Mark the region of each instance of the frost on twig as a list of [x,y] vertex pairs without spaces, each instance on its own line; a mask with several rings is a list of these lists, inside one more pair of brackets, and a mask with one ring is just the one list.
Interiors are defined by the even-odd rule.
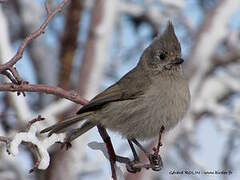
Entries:
[[18,148],[20,144],[23,144],[30,148],[34,155],[36,159],[35,165],[34,165],[33,169],[30,170],[30,173],[36,169],[45,169],[49,166],[50,158],[49,154],[47,150],[50,146],[51,146],[56,142],[63,142],[65,137],[65,133],[58,134],[54,134],[50,137],[46,138],[36,136],[39,130],[39,123],[44,119],[40,117],[42,116],[37,116],[39,117],[29,122],[29,125],[26,132],[20,132],[15,135],[12,139],[4,137],[0,137],[0,141],[4,142],[7,146],[7,152],[12,155],[15,156],[19,153]]

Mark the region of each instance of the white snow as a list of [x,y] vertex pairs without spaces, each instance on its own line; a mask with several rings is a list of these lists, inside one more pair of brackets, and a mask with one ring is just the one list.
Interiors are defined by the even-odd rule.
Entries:
[[13,139],[9,144],[8,149],[9,153],[15,156],[18,154],[18,149],[19,145],[23,142],[28,142],[32,144],[36,145],[37,148],[40,156],[40,161],[38,167],[38,169],[46,169],[49,165],[50,161],[50,157],[48,151],[47,151],[49,147],[53,145],[56,142],[63,142],[65,137],[65,135],[64,133],[58,134],[54,134],[50,137],[49,138],[47,137],[43,138],[43,139],[36,136],[37,135],[38,127],[38,122],[34,123],[34,125],[33,123],[28,132],[21,132],[17,133]]

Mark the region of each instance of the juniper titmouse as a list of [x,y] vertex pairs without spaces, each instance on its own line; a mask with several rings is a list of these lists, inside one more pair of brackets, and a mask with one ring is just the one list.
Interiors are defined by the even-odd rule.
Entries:
[[147,139],[158,135],[160,129],[163,125],[166,131],[168,130],[176,125],[183,117],[188,108],[190,97],[188,83],[183,74],[182,66],[183,60],[181,57],[181,49],[180,44],[175,34],[173,25],[169,22],[168,26],[161,36],[154,39],[150,46],[145,49],[136,67],[134,68],[124,76],[120,80],[92,99],[88,104],[84,106],[78,111],[77,115],[64,121],[43,130],[42,133],[50,131],[50,134],[64,131],[66,127],[70,126],[82,120],[86,120],[81,127],[68,131],[68,141],[70,142],[90,129],[99,124],[103,125],[105,127],[118,132],[128,139],[136,138],[137,139]]

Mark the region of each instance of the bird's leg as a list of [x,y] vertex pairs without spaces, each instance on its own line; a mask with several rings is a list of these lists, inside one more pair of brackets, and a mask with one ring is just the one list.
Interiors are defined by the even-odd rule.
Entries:
[[162,145],[162,135],[164,131],[165,127],[164,129],[164,126],[162,126],[159,132],[159,137],[157,147],[154,147],[153,150],[154,153],[149,156],[150,163],[152,166],[152,168],[154,171],[158,171],[162,169],[163,164],[161,158],[161,156],[159,154],[159,150]]
[[[160,155],[159,155],[154,152],[154,154],[152,154],[145,150],[145,148],[135,139],[131,139],[131,141],[139,147],[144,153],[148,158],[150,162],[150,164],[141,164],[140,166],[145,168],[147,169],[151,168],[152,170],[157,171],[161,170],[163,165],[162,166],[162,161]],[[135,166],[135,168],[139,166],[135,165],[134,168]],[[160,148],[160,145],[159,146]]]
[[145,154],[148,158],[150,162],[150,168],[152,168],[152,170],[157,171],[161,170],[163,165],[161,157],[159,154],[159,150],[162,145],[162,135],[164,131],[164,126],[162,126],[159,132],[159,135],[158,142],[157,146],[153,148],[153,154],[150,153],[146,151],[144,147],[135,139],[131,139],[131,141],[139,147]]
[[[132,151],[134,158],[134,159],[132,162],[129,158],[120,156],[118,155],[115,156],[117,162],[123,163],[126,164],[126,169],[131,173],[135,173],[140,171],[142,167],[139,166],[143,165],[139,163],[139,158],[131,140],[128,140],[128,142]],[[135,167],[136,166],[138,167]]]
[[129,158],[116,155],[115,158],[115,159],[117,162],[126,164],[126,166],[127,170],[131,173],[135,173],[139,172],[142,168],[148,169],[152,167],[151,166],[150,164],[144,164],[140,162],[132,163],[134,162],[129,159]]
[[129,158],[120,156],[118,155],[115,156],[116,161],[122,163],[126,164],[126,169],[131,173],[135,173],[140,172],[142,168],[146,168],[147,169],[151,168],[150,164],[144,164],[139,161],[139,158],[132,142],[129,138],[128,141],[128,142],[132,151],[134,159],[132,162]]
[[141,167],[135,167],[136,163],[137,165],[138,163],[134,161],[131,161],[129,158],[117,155],[115,155],[115,159],[117,162],[126,164],[126,170],[127,168],[128,172],[133,173],[139,172],[141,169]]
[[115,160],[120,163],[129,164],[131,163],[131,160],[129,158],[117,155],[115,155]]
[[146,151],[144,147],[134,138],[130,140],[132,141],[132,142],[140,148],[140,151],[141,149],[148,158],[150,154],[150,153]]
[[141,168],[135,167],[134,166],[140,163],[139,158],[132,142],[130,142],[132,141],[128,139],[128,142],[132,151],[134,159],[134,160],[127,164],[126,165],[127,170],[132,173],[140,172],[141,170]]
[[[135,139],[130,139],[132,140],[128,140],[129,144],[133,154],[134,158],[134,159],[132,162],[129,158],[117,155],[115,155],[115,159],[117,162],[126,164],[126,166],[127,170],[131,173],[136,173],[140,171],[141,171],[142,168],[149,169],[151,168],[152,169],[156,171],[158,171],[161,169],[162,165],[161,157],[155,158],[154,154],[151,154],[145,150],[143,146]],[[140,162],[136,151],[133,145],[133,143],[137,145],[145,154],[149,159],[150,160],[150,164],[145,164]],[[157,163],[161,165],[159,166],[155,165],[158,164]]]
[[133,154],[134,160],[134,161],[138,162],[136,161],[139,161],[139,158],[133,144],[131,141],[131,140],[128,139],[128,142]]

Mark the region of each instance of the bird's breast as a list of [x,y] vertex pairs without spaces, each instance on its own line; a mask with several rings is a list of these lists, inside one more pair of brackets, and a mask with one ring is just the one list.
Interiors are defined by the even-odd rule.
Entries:
[[106,127],[119,132],[124,136],[128,138],[148,139],[158,135],[161,126],[164,126],[166,130],[167,130],[175,126],[180,119],[182,119],[188,107],[188,90],[187,86],[184,91],[180,91],[181,87],[176,90],[176,85],[165,84],[165,87],[170,86],[166,89],[161,86],[152,86],[141,96],[135,99],[120,101],[113,102],[106,106],[105,108],[101,110],[101,123]]

